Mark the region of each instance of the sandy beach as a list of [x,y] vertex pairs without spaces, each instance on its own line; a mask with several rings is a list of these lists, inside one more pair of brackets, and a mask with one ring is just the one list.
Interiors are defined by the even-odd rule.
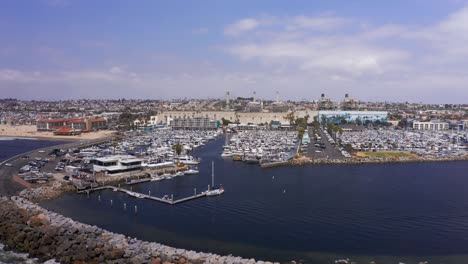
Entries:
[[16,126],[6,125],[0,125],[0,137],[10,137],[27,138],[50,139],[56,139],[79,140],[84,140],[97,139],[105,137],[112,135],[116,131],[107,130],[103,130],[95,132],[83,133],[81,135],[71,136],[57,136],[52,133],[54,132],[40,132],[36,131],[36,126],[32,125],[20,125]]

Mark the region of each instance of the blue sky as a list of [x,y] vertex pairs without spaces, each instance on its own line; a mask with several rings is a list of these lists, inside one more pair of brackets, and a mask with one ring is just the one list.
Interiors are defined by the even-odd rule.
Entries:
[[383,101],[404,101],[438,103],[468,103],[468,1],[273,1],[82,1],[60,0],[0,1],[0,98],[12,97],[23,99],[114,98],[220,98],[229,90],[233,96],[250,96],[254,90],[261,98],[272,98],[277,90],[283,99],[317,99],[321,93],[339,100],[347,93],[360,100]]

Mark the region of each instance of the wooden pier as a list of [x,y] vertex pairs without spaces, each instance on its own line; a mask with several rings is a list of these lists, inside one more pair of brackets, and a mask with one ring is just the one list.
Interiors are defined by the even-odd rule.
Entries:
[[192,200],[206,196],[206,193],[201,192],[203,193],[196,194],[192,196],[187,197],[176,200],[173,200],[173,197],[165,199],[153,196],[146,194],[140,193],[125,189],[114,186],[100,186],[102,187],[97,187],[95,188],[77,191],[77,193],[85,193],[89,194],[90,192],[108,189],[110,189],[114,191],[118,191],[123,192],[133,197],[143,199],[147,199],[155,201],[161,202],[172,205]]

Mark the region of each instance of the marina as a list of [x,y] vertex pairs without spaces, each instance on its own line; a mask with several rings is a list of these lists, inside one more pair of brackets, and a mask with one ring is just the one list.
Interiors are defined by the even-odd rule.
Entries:
[[[415,260],[427,260],[431,262],[455,263],[446,260],[452,256],[467,253],[463,246],[468,229],[462,220],[465,209],[464,189],[468,184],[463,176],[467,162],[392,164],[343,165],[312,165],[300,167],[282,167],[266,169],[220,157],[226,139],[219,137],[194,151],[193,155],[203,160],[199,165],[200,174],[192,177],[175,177],[171,179],[132,185],[132,192],[151,195],[159,199],[168,193],[178,197],[189,197],[194,195],[194,188],[203,191],[212,180],[213,160],[215,171],[215,184],[222,183],[227,192],[213,200],[203,196],[172,206],[168,203],[133,197],[127,193],[109,188],[90,193],[90,198],[85,194],[67,194],[56,200],[44,202],[44,206],[82,221],[150,241],[156,241],[178,247],[204,251],[235,254],[262,259],[272,257],[281,261],[289,261],[292,257],[304,259],[308,263],[331,263],[319,258],[330,255],[327,260],[349,258],[367,263],[374,259],[387,259],[382,263],[419,263]],[[201,230],[197,227],[210,222],[210,228]],[[401,218],[410,218],[415,220],[403,223]],[[139,229],[132,228],[129,222],[137,224]],[[66,210],[71,204],[76,210]],[[134,213],[134,206],[138,206],[138,214]],[[429,201],[431,206],[420,206]],[[334,230],[340,231],[338,237]],[[123,210],[125,203],[128,210]]]
[[137,198],[146,199],[159,202],[166,203],[166,204],[175,205],[184,202],[207,196],[210,196],[209,191],[201,192],[203,193],[196,194],[196,189],[194,190],[195,194],[192,196],[187,197],[174,200],[172,194],[170,198],[168,196],[164,196],[161,198],[153,196],[149,194],[145,194],[132,191],[126,189],[113,186],[101,186],[103,187],[98,187],[90,189],[78,191],[78,193],[82,194],[86,193],[89,197],[90,192],[99,191],[109,189],[115,192],[116,191],[122,192],[127,194],[132,197]]
[[259,129],[261,130],[246,130],[232,135],[229,139],[227,138],[220,157],[229,158],[235,161],[242,161],[251,164],[283,162],[292,158],[296,153],[299,143],[296,131],[280,131]]

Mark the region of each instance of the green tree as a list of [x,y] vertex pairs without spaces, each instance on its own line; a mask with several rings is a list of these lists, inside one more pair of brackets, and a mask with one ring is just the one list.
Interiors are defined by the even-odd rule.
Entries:
[[321,121],[322,121],[321,123],[324,127],[327,123],[327,117],[326,116],[322,114],[321,117]]
[[308,127],[307,126],[306,120],[303,118],[300,117],[296,119],[295,122],[296,126],[304,128]]
[[178,144],[173,145],[173,147],[172,147],[175,152],[176,152],[177,156],[180,156],[181,152],[182,154],[183,146],[181,144],[177,143]]
[[311,115],[307,114],[304,116],[305,123],[308,124],[308,123],[310,116]]
[[305,131],[305,129],[303,127],[299,127],[298,132],[298,136],[301,141],[304,135]]
[[230,120],[226,119],[224,117],[221,119],[223,126],[227,126],[231,123],[232,123]]
[[358,116],[355,121],[356,125],[361,126],[362,124],[362,122],[360,118]]
[[291,111],[291,112],[287,114],[285,118],[289,121],[290,125],[293,126],[294,124],[295,119],[295,115],[293,111]]

